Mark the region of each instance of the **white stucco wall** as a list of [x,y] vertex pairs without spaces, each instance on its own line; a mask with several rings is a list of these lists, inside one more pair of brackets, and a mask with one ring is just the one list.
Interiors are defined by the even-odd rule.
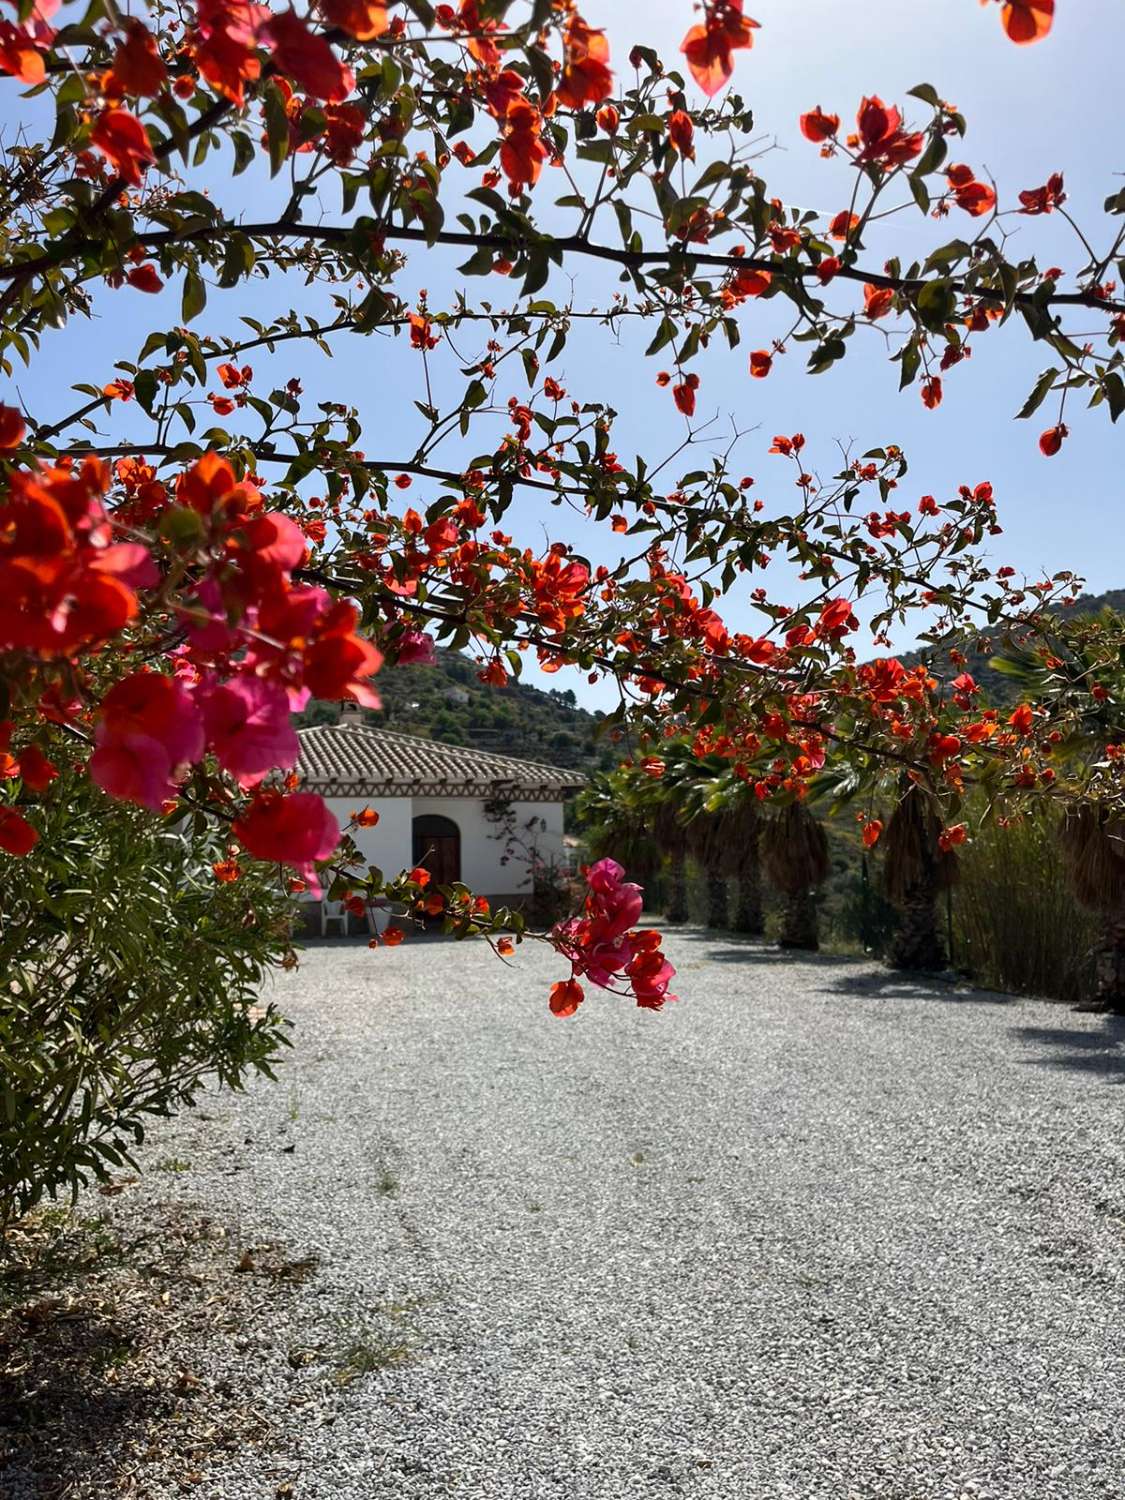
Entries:
[[[412,865],[412,819],[426,814],[448,817],[461,831],[461,878],[476,893],[490,895],[513,895],[531,889],[527,866],[516,858],[503,866],[504,841],[495,837],[499,827],[485,817],[485,803],[482,799],[447,797],[345,799],[337,797],[325,799],[343,829],[353,812],[368,804],[381,815],[375,828],[357,828],[350,831],[365,860],[390,876]],[[563,802],[514,802],[515,826],[523,835],[524,825],[533,817],[546,823],[546,829],[536,833],[536,842],[542,858],[564,861]]]
[[378,824],[370,828],[353,828],[351,834],[367,864],[373,864],[390,876],[411,865],[411,800],[407,798],[384,798],[374,799],[330,797],[325,800],[342,829],[346,828],[352,814],[369,805],[380,814]]
[[[516,858],[503,866],[505,840],[496,836],[500,826],[486,818],[484,800],[469,798],[413,798],[411,816],[436,815],[448,818],[456,824],[461,834],[461,879],[475,892],[482,894],[515,894],[530,890],[531,883],[527,865]],[[562,803],[515,802],[513,806],[516,830],[523,835],[524,825],[533,817],[546,823],[546,830],[537,833],[536,842],[542,857],[561,859],[563,852],[562,830],[563,810]]]

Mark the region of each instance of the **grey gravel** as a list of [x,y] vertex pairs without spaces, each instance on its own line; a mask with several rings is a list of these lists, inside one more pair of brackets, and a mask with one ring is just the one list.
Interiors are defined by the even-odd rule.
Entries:
[[[683,1000],[658,1016],[597,993],[565,1023],[546,1012],[546,992],[559,960],[529,944],[506,967],[482,945],[422,942],[376,953],[341,941],[316,945],[275,991],[296,1027],[278,1082],[219,1096],[155,1133],[145,1159],[182,1158],[186,1171],[150,1174],[110,1211],[143,1216],[148,1201],[203,1204],[248,1243],[265,1239],[319,1260],[317,1272],[235,1341],[190,1351],[198,1379],[244,1382],[276,1429],[265,1449],[218,1457],[189,1489],[222,1500],[292,1493],[301,1500],[490,1496],[490,1500],[613,1500],[634,1495],[812,1500],[1084,1500],[1125,1494],[1125,1026],[1050,1005],[904,979],[843,959],[785,960],[756,944],[690,930],[669,940]],[[161,1493],[183,1493],[172,1465]]]

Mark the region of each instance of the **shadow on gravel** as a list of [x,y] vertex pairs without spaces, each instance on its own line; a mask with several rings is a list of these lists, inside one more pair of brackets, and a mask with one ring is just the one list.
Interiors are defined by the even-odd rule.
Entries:
[[1010,1031],[1013,1037],[1029,1046],[1044,1049],[1043,1055],[1028,1057],[1029,1065],[1058,1070],[1065,1070],[1103,1077],[1107,1082],[1125,1083],[1125,1018],[1109,1017],[1103,1022],[1100,1030],[1092,1031],[1063,1027],[1015,1027]]
[[125,1379],[113,1389],[104,1384],[106,1373],[130,1356],[131,1342],[129,1330],[81,1310],[69,1316],[63,1312],[53,1326],[46,1316],[28,1336],[26,1351],[35,1372],[11,1369],[13,1351],[0,1347],[0,1357],[7,1367],[0,1379],[0,1483],[3,1493],[44,1500],[80,1492],[87,1481],[96,1488],[113,1471],[134,1438],[148,1433],[156,1417],[169,1414],[169,1404],[158,1391]]
[[934,1001],[945,1003],[1005,1005],[1014,1003],[1016,997],[1002,993],[969,988],[955,976],[947,974],[924,975],[915,977],[890,970],[872,972],[866,969],[862,972],[839,978],[832,982],[826,992],[862,998],[899,999]]
[[793,950],[784,950],[755,938],[742,939],[727,932],[677,929],[664,924],[662,930],[681,941],[708,945],[707,959],[719,962],[777,965],[782,964],[795,964],[828,967],[854,967],[867,961],[858,957]]

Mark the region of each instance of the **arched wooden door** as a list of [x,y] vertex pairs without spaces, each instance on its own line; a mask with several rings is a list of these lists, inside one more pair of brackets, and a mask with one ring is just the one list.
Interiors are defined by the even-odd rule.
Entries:
[[421,815],[414,818],[412,824],[412,854],[414,866],[423,866],[430,872],[434,885],[448,885],[461,881],[461,841],[459,827],[451,819],[438,815]]

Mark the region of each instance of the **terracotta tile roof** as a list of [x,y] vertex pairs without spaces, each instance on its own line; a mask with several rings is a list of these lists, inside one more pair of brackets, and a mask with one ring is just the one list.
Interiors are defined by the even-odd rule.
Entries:
[[325,795],[491,797],[501,791],[518,794],[521,800],[557,801],[584,786],[586,779],[581,773],[462,746],[455,746],[360,723],[342,723],[331,726],[314,726],[298,730],[301,748],[298,770],[306,787]]

